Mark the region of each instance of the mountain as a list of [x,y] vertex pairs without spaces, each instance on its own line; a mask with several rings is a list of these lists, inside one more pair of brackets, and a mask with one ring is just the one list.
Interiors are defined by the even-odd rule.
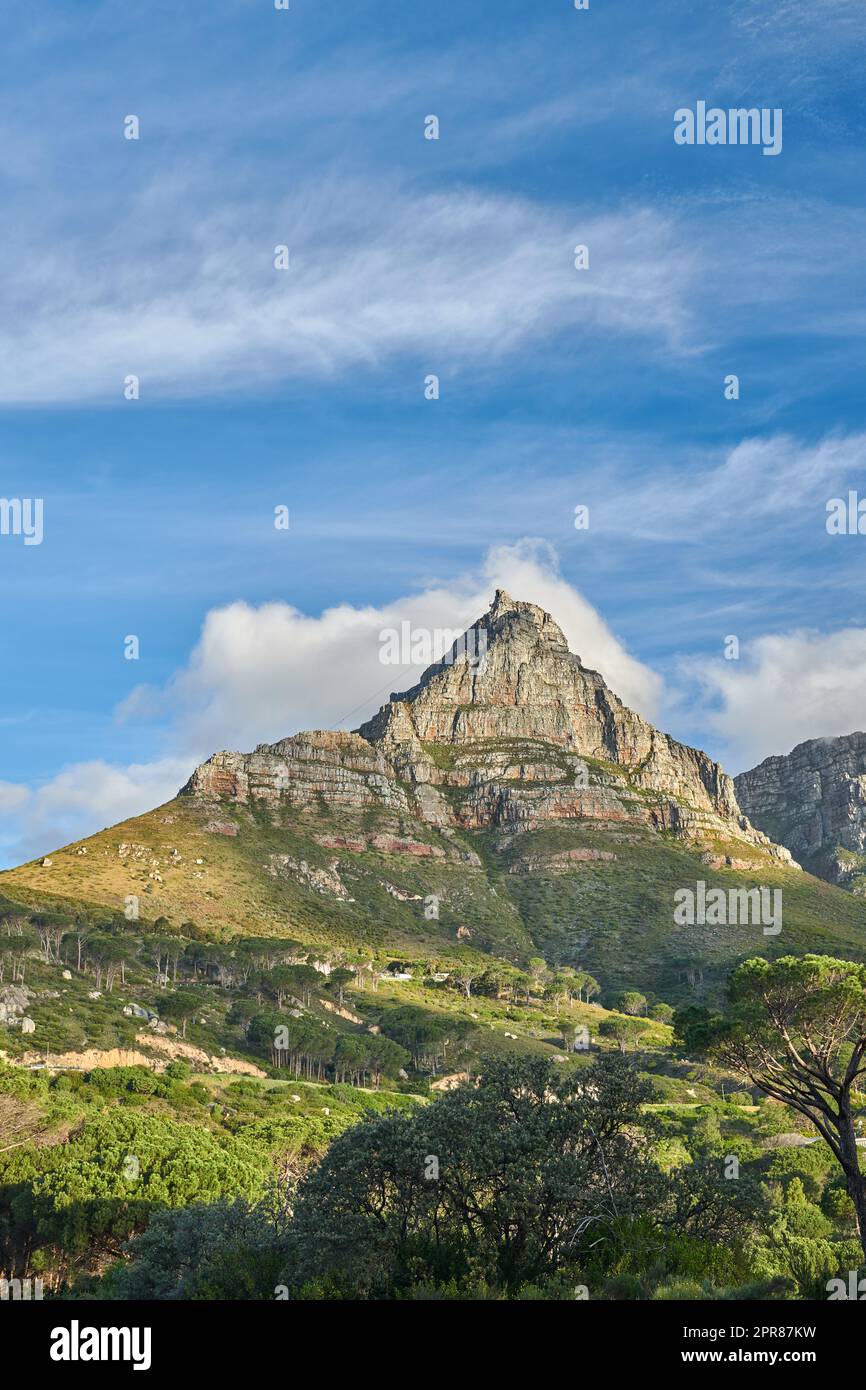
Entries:
[[809,740],[797,745],[789,755],[768,757],[759,766],[735,778],[737,798],[755,824],[786,847],[814,873],[857,894],[866,896],[866,733],[858,732],[842,737]]
[[738,807],[733,780],[703,753],[680,744],[625,707],[600,676],[571,654],[560,628],[547,612],[498,590],[491,607],[441,661],[429,668],[410,691],[393,694],[377,715],[351,734],[303,733],[248,754],[221,752],[197,769],[183,793],[206,798],[308,811],[316,796],[343,808],[377,807],[436,827],[530,829],[551,821],[591,819],[634,824],[690,836],[715,835],[738,843],[742,852],[758,850],[786,861],[789,855],[750,825]]
[[[165,917],[176,931],[191,922],[212,935],[270,934],[430,958],[489,952],[521,963],[534,954],[591,971],[608,988],[642,986],[671,1001],[714,989],[733,963],[747,955],[822,949],[859,957],[866,952],[866,904],[802,872],[789,853],[748,821],[731,778],[704,753],[681,744],[623,705],[598,673],[585,667],[550,614],[499,590],[488,612],[409,690],[395,695],[354,733],[313,730],[244,753],[221,751],[199,766],[173,802],[0,876],[0,892],[25,902],[118,911],[135,898],[145,921]],[[765,935],[758,924],[680,926],[674,920],[675,893],[700,881],[731,889],[765,886],[784,889],[784,931]]]

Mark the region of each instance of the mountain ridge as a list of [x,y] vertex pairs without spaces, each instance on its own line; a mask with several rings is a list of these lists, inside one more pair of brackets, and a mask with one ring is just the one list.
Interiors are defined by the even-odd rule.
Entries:
[[[733,779],[706,754],[678,742],[626,707],[601,677],[572,654],[558,625],[546,610],[497,590],[491,607],[441,661],[432,664],[409,691],[394,693],[378,713],[350,734],[310,731],[259,746],[251,755],[221,750],[196,769],[180,794],[241,800],[251,797],[303,806],[317,790],[344,803],[370,804],[375,799],[434,824],[480,828],[496,824],[535,825],[542,821],[608,815],[614,819],[642,819],[656,828],[692,835],[718,832],[788,862],[791,856],[750,824],[738,805]],[[455,749],[449,765],[430,749]],[[443,792],[466,789],[458,807]],[[550,796],[535,794],[532,786],[556,788]]]
[[737,776],[735,786],[749,813],[763,830],[783,843],[819,877],[866,896],[866,735],[863,731],[840,736],[805,740],[794,747],[788,755],[772,755],[752,769]]
[[[0,875],[0,893],[41,909],[113,917],[135,911],[147,926],[226,941],[250,934],[430,961],[488,958],[524,963],[534,956],[588,970],[608,988],[649,988],[670,1001],[711,996],[732,966],[748,956],[814,951],[866,958],[866,902],[810,875],[744,816],[729,775],[700,750],[689,749],[632,712],[569,648],[549,613],[500,592],[463,641],[353,732],[322,730],[299,733],[247,753],[218,752],[197,768],[176,797],[167,804]],[[784,931],[771,938],[749,922],[681,928],[673,919],[676,892],[700,882],[730,891],[762,886],[784,889]]]

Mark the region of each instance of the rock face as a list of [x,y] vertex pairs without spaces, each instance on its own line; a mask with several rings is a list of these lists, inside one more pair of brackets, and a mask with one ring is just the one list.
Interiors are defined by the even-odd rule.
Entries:
[[24,986],[6,985],[0,988],[0,1022],[12,1026],[20,1026],[21,1017],[24,1013],[32,996],[32,991]]
[[810,740],[798,745],[789,755],[769,757],[758,766],[734,779],[739,802],[755,824],[789,849],[811,872],[866,896],[866,733],[859,732],[840,737]]
[[708,835],[744,842],[785,861],[791,857],[750,824],[741,811],[732,779],[706,754],[678,743],[622,704],[602,678],[570,652],[562,631],[548,612],[498,590],[491,607],[444,659],[428,668],[414,688],[393,695],[374,717],[352,733],[318,731],[298,734],[246,754],[219,752],[197,769],[182,792],[198,798],[292,809],[376,807],[435,827],[532,829],[547,821],[583,818],[612,822],[633,822],[695,838]]
[[[214,1073],[229,1073],[264,1078],[267,1074],[252,1062],[228,1057],[213,1057],[194,1045],[143,1034],[136,1040],[151,1052],[128,1048],[97,1049],[91,1048],[63,1053],[24,1053],[19,1060],[22,1065],[43,1067],[51,1071],[75,1070],[80,1071],[119,1067],[143,1066],[162,1074],[170,1062],[178,1059],[187,1061],[201,1070]],[[153,1050],[162,1055],[153,1056]]]

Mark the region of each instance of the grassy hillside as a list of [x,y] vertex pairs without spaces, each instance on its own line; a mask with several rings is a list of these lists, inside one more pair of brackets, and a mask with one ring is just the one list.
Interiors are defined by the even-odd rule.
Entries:
[[[866,902],[767,856],[748,868],[713,867],[744,848],[587,819],[555,822],[535,831],[443,831],[419,821],[379,811],[319,810],[293,815],[183,797],[50,855],[50,865],[35,861],[0,875],[0,891],[31,907],[52,906],[64,912],[119,913],[135,897],[143,926],[164,917],[172,931],[225,940],[241,935],[273,936],[443,961],[493,954],[520,965],[533,954],[590,971],[609,994],[625,987],[642,989],[672,1003],[714,994],[732,964],[748,956],[814,951],[866,958]],[[677,927],[674,923],[674,893],[699,881],[726,889],[762,885],[782,889],[783,929],[771,937],[752,925]]]

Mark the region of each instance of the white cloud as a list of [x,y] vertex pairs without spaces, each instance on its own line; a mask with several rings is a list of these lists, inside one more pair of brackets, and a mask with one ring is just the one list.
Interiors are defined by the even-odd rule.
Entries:
[[311,618],[284,602],[253,607],[241,601],[209,612],[189,662],[162,691],[141,687],[121,707],[124,717],[160,714],[171,718],[184,747],[245,749],[309,727],[355,727],[384,704],[392,691],[406,689],[420,676],[425,664],[383,666],[381,632],[408,622],[412,630],[464,629],[487,609],[497,586],[549,609],[563,628],[571,647],[587,665],[600,670],[619,695],[643,713],[652,714],[662,694],[660,677],[630,656],[593,607],[558,573],[556,552],[543,542],[527,540],[489,551],[481,574],[470,574],[454,584],[432,587],[380,607],[355,608],[344,604]]
[[28,800],[31,794],[27,786],[5,782],[0,782],[0,814],[5,814],[18,809]]
[[[688,331],[687,299],[695,256],[667,217],[649,209],[577,215],[515,197],[463,189],[428,196],[330,177],[278,204],[242,199],[234,192],[215,205],[211,185],[198,188],[179,175],[144,190],[122,222],[106,211],[105,225],[80,230],[21,226],[7,232],[0,320],[0,401],[120,399],[126,374],[140,376],[142,396],[200,396],[380,365],[398,353],[421,359],[430,371],[446,374],[469,359],[484,363],[567,328],[649,335],[670,345]],[[574,270],[572,249],[579,242],[590,246],[591,270]],[[289,270],[274,270],[274,247],[283,243],[291,249]],[[178,225],[179,204],[196,212]]]
[[498,586],[551,610],[584,664],[600,670],[624,700],[650,716],[661,695],[660,677],[629,655],[592,606],[558,573],[556,553],[541,541],[523,541],[515,546],[490,551],[481,571],[448,585],[434,586],[379,607],[340,605],[311,618],[289,604],[274,602],[255,607],[241,601],[210,611],[188,662],[164,688],[139,687],[120,709],[120,717],[159,716],[166,724],[172,752],[158,761],[124,767],[97,761],[71,765],[38,789],[0,783],[0,835],[9,863],[29,858],[160,804],[174,795],[197,763],[224,746],[244,751],[308,728],[357,727],[396,691],[412,685],[425,665],[382,665],[382,631],[409,622],[411,630],[463,629],[485,612]]
[[154,807],[171,798],[192,770],[191,759],[170,757],[148,764],[134,764],[124,767],[97,760],[70,765],[38,788],[6,783],[0,784],[0,843],[10,864],[22,862]]
[[725,535],[726,541],[735,542],[738,535],[764,531],[771,520],[777,538],[785,529],[808,525],[823,535],[828,499],[843,494],[861,478],[866,458],[866,434],[831,435],[809,445],[791,436],[779,434],[763,438],[746,438],[722,456],[695,461],[689,470],[654,467],[645,479],[637,479],[629,486],[630,504],[626,510],[620,505],[597,509],[598,519],[608,529],[627,529],[631,534],[692,544],[705,543],[706,537]]
[[786,754],[798,743],[811,738],[838,736],[862,730],[866,724],[866,628],[850,628],[829,635],[799,630],[787,634],[762,636],[741,650],[740,661],[715,661],[706,664],[690,663],[689,670],[712,706],[707,719],[727,743],[731,771],[747,770],[771,754]]

